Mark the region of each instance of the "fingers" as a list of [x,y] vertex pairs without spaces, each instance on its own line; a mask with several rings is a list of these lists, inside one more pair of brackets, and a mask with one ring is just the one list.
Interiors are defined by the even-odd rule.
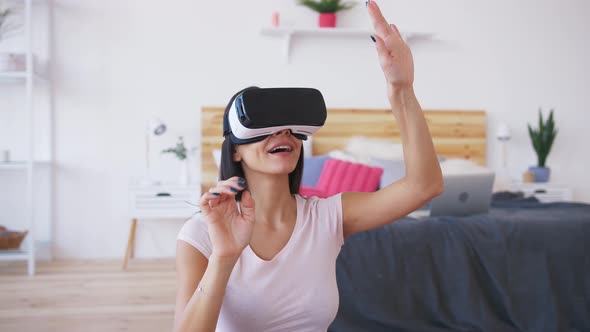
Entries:
[[375,1],[367,1],[367,6],[370,18],[374,28],[377,35],[383,39],[385,39],[392,34],[403,40],[403,38],[396,25],[394,24],[389,24],[383,15],[379,7]]
[[245,179],[237,177],[232,177],[230,179],[218,182],[216,187],[213,187],[201,197],[200,201],[200,205],[203,213],[207,214],[212,210],[210,209],[218,206],[222,202],[230,198],[233,199],[237,193],[245,189],[246,187]]
[[241,202],[241,212],[242,216],[248,220],[254,220],[255,214],[255,203],[252,197],[250,192],[247,190],[243,192]]
[[375,40],[375,44],[377,51],[379,59],[382,65],[386,64],[389,59],[391,56],[390,50],[386,46],[384,41],[378,36],[374,36]]
[[392,23],[391,22],[390,27],[393,31],[395,35],[396,34],[400,39],[404,39],[403,38],[396,25]]
[[199,201],[199,205],[203,214],[208,215],[211,211],[210,201],[217,199],[220,196],[216,196],[211,193],[208,192],[201,196],[201,197]]
[[218,182],[216,187],[210,189],[209,192],[215,192],[221,194],[225,194],[231,196],[235,196],[239,192],[246,188],[246,183],[244,179],[237,177],[232,177],[230,179]]
[[367,4],[368,11],[372,24],[377,35],[383,39],[386,39],[393,31],[391,27],[380,11],[379,7],[375,1],[369,1]]

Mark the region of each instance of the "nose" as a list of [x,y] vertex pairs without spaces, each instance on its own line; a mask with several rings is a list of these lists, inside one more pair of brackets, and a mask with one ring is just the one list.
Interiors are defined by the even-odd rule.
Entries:
[[273,135],[277,135],[275,136],[282,135],[286,135],[290,136],[292,133],[290,129],[285,129],[274,133]]

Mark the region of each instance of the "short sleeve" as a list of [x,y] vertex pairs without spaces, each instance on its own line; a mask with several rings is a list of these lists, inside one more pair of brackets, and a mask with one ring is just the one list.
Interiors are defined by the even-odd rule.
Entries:
[[344,244],[343,227],[342,208],[342,204],[341,200],[342,192],[331,196],[324,199],[320,199],[319,205],[321,205],[325,219],[328,222],[330,235],[334,237],[340,247]]
[[187,242],[202,253],[205,257],[209,258],[212,252],[212,247],[208,232],[207,226],[206,222],[202,220],[198,214],[189,219],[185,223],[179,232],[176,240],[181,240]]

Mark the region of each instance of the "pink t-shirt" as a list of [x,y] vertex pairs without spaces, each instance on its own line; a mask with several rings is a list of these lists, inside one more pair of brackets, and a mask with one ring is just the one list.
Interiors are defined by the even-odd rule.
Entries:
[[[291,237],[283,249],[271,261],[266,261],[257,256],[249,246],[244,249],[231,274],[226,291],[216,330],[222,332],[307,331],[311,332],[326,331],[336,316],[339,300],[335,269],[337,257],[344,242],[342,220],[341,193],[327,198],[304,198],[295,194],[297,202],[297,220]],[[179,233],[177,238],[190,244],[208,258],[211,254],[211,244],[208,236],[207,224],[197,216],[186,222]]]

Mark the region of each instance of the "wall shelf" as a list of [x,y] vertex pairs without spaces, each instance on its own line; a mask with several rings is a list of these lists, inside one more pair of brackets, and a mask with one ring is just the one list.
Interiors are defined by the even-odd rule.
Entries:
[[23,71],[21,72],[0,72],[0,79],[26,79],[27,75],[27,73]]
[[[285,63],[289,63],[292,45],[292,39],[297,36],[314,37],[338,37],[361,38],[369,38],[370,35],[374,34],[373,30],[366,29],[352,28],[294,28],[272,27],[262,28],[261,33],[263,36],[283,38],[283,55],[285,59]],[[408,45],[417,40],[428,40],[432,38],[433,34],[429,33],[407,32],[401,31],[402,36]]]
[[27,252],[23,250],[0,250],[0,261],[13,261],[26,260],[30,259],[31,255]]
[[[0,170],[27,170],[29,166],[29,162],[25,161],[13,161],[11,162],[0,162]],[[48,166],[52,165],[50,161],[34,161],[33,164],[35,167],[40,166]]]
[[[28,75],[30,75],[25,71],[13,71],[9,72],[0,72],[0,81],[5,82],[9,81],[24,82],[28,79]],[[45,81],[46,79],[39,74],[35,74],[34,73],[33,78],[40,81]]]

